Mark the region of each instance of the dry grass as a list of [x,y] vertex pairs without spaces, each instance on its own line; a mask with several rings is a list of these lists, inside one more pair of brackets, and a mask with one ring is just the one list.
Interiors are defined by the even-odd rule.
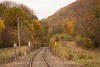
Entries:
[[[11,61],[14,60],[15,54],[15,49],[12,47],[8,48],[4,48],[0,49],[0,64],[6,63]],[[27,51],[27,46],[23,46],[21,47],[20,47],[21,54],[24,54],[25,51]],[[18,56],[19,48],[16,48],[17,54]]]
[[[65,41],[65,42],[62,43],[64,44],[60,43],[61,44],[57,47],[56,47],[56,54],[60,57],[65,60],[72,60],[76,62],[80,63],[85,66],[82,67],[100,67],[100,52],[97,48],[97,50],[95,49],[89,50],[76,46],[74,40],[73,42],[69,42]],[[55,49],[55,48],[53,49],[54,51]]]

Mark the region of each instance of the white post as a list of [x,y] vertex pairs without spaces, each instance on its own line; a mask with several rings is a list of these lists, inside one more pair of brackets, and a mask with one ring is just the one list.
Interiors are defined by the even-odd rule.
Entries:
[[29,40],[28,45],[30,48],[31,46],[30,41]]
[[15,50],[15,60],[17,60],[17,58],[16,47],[17,46],[15,42],[14,46]]
[[24,55],[26,55],[26,52],[24,52]]
[[29,53],[29,62],[31,58],[30,57],[30,49],[31,45],[30,41],[28,41]]
[[14,47],[15,48],[17,46],[15,42]]
[[18,67],[17,55],[17,51],[16,50],[17,44],[15,42],[14,46],[15,50],[15,59],[17,63],[17,67]]

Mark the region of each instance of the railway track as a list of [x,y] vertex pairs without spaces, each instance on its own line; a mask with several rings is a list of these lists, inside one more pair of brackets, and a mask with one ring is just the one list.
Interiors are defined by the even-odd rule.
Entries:
[[32,64],[35,57],[43,48],[42,48],[34,54],[32,58],[31,60],[30,58],[29,67],[32,67]]
[[43,56],[44,60],[48,66],[49,67],[53,67],[48,61],[46,57],[46,49],[48,48],[45,48],[44,55]]
[[[33,64],[34,60],[40,52],[44,49],[44,51],[42,55],[42,57],[47,67],[52,67],[52,66],[48,61],[46,57],[46,49],[48,48],[45,47],[36,52],[30,61],[29,66],[30,67],[34,67]],[[40,64],[40,66],[41,66],[41,65]]]

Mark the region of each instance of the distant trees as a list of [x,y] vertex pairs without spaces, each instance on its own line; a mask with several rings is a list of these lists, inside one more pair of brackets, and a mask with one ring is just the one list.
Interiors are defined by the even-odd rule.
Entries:
[[48,23],[46,19],[43,19],[39,21],[41,25],[43,30],[42,31],[42,35],[41,33],[42,37],[42,46],[48,46],[50,37],[49,32],[49,27]]
[[49,29],[48,23],[46,19],[43,19],[39,21],[43,28],[43,30],[46,36],[47,34],[48,36],[48,30],[49,32],[48,28]]

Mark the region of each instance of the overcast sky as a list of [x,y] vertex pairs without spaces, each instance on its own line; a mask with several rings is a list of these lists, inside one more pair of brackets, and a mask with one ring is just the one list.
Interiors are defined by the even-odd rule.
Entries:
[[33,10],[35,11],[35,13],[39,19],[46,18],[54,13],[58,10],[67,5],[75,1],[76,0],[0,0],[0,2],[5,1],[15,1],[13,2],[24,4],[29,7]]

